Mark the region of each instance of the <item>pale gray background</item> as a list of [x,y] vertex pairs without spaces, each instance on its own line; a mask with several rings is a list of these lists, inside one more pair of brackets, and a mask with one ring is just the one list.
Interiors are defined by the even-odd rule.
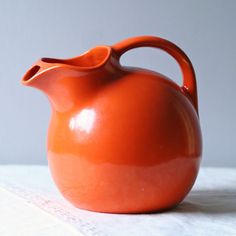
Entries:
[[[181,0],[160,0],[133,1],[125,0],[113,1],[109,0],[89,1],[70,0],[66,1],[57,0],[53,1],[44,0],[38,1],[28,0],[22,1],[0,0],[0,7],[0,159],[0,163],[39,164],[46,164],[46,158],[45,146],[46,140],[46,133],[50,112],[50,108],[45,96],[36,90],[21,86],[19,82],[22,76],[32,63],[42,56],[65,58],[75,56],[99,44],[111,44],[128,37],[140,35],[154,35],[166,38],[174,42],[182,48],[191,59],[195,68],[198,82],[200,115],[204,141],[203,165],[212,166],[236,166],[236,80],[235,76],[236,64],[236,25],[236,1],[232,0],[203,0],[199,1]],[[178,66],[171,58],[164,53],[154,49],[138,49],[126,54],[123,58],[123,64],[145,67],[161,72],[172,78],[180,84],[181,76]]]

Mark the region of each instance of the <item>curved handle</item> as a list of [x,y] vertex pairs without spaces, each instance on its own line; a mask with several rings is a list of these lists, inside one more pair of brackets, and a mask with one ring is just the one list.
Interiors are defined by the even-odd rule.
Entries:
[[174,58],[178,63],[181,69],[183,77],[183,84],[182,88],[185,93],[193,104],[198,114],[197,84],[196,86],[196,84],[195,73],[192,64],[190,60],[184,52],[177,46],[171,42],[167,40],[158,37],[148,36],[139,36],[141,37],[136,37],[127,39],[112,46],[113,49],[118,58],[118,60],[121,56],[123,54],[127,51],[134,48],[143,47],[152,47],[164,50],[166,52]]

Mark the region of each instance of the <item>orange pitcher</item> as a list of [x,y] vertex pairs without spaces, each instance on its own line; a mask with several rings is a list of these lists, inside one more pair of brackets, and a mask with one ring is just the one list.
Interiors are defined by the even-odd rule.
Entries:
[[[21,82],[25,85],[35,87],[46,94],[50,102],[52,111],[48,134],[48,162],[54,180],[62,195],[77,207],[93,211],[119,213],[136,213],[165,210],[175,206],[183,200],[192,187],[198,173],[202,150],[202,140],[198,114],[197,89],[194,70],[189,59],[182,50],[172,43],[164,39],[150,36],[142,36],[125,40],[112,46],[98,46],[77,57],[69,59],[61,59],[43,58],[35,63],[24,76]],[[184,85],[180,86],[163,75],[146,69],[122,66],[119,61],[121,56],[127,51],[139,47],[152,47],[164,50],[176,60],[182,71]]]

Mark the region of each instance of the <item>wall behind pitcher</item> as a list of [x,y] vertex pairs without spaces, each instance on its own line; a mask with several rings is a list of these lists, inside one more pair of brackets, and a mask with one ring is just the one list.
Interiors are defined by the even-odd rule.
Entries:
[[[20,1],[0,0],[0,125],[0,164],[46,164],[46,134],[50,113],[49,104],[45,96],[36,90],[20,86],[20,79],[29,67],[40,57],[66,58],[75,56],[99,44],[106,44],[110,45],[128,37],[140,35],[154,35],[169,39],[178,45],[188,54],[195,68],[198,81],[200,117],[204,141],[203,165],[210,166],[236,166],[236,94],[235,90],[236,84],[236,49],[235,45],[236,39],[236,1],[232,0],[223,1],[219,0],[198,1],[180,0],[176,1],[168,0],[153,0],[141,1],[123,0],[115,1],[103,0],[97,1],[87,0],[49,1],[45,0],[37,1],[28,0]],[[181,74],[175,61],[163,52],[153,49],[144,49],[132,50],[123,56],[122,63],[156,70],[168,76],[181,84]]]

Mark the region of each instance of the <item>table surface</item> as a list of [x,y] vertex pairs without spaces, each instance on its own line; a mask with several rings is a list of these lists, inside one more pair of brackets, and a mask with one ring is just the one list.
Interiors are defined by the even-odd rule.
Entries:
[[169,212],[148,214],[138,214],[134,215],[124,214],[119,215],[113,214],[95,213],[74,208],[65,200],[61,196],[53,183],[47,166],[0,166],[0,236],[23,235],[28,235],[32,236],[43,235],[65,235],[70,236],[78,235],[123,236],[130,235],[147,236],[192,235],[217,236],[226,235],[236,235],[236,169],[226,168],[201,168],[198,178],[192,190],[185,200],[176,208]]

